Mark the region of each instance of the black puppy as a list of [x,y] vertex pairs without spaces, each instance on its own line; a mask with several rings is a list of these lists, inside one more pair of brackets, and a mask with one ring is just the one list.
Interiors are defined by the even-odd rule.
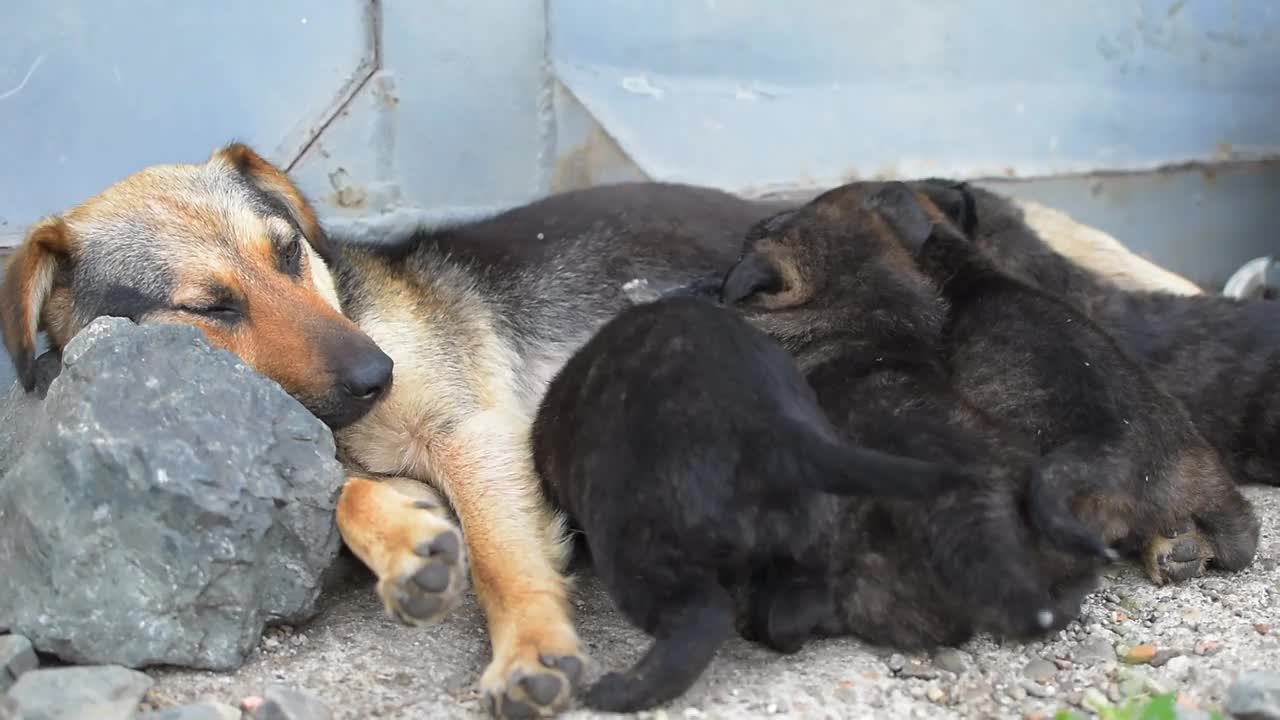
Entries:
[[839,624],[830,629],[906,649],[962,642],[980,630],[1020,639],[1060,627],[1077,614],[1082,596],[1096,581],[1102,541],[1079,541],[1091,532],[1059,503],[1052,537],[1036,531],[1025,511],[1032,473],[1041,455],[1034,438],[1005,426],[959,391],[946,360],[947,306],[875,202],[881,184],[857,183],[829,191],[796,211],[782,213],[755,226],[747,238],[744,257],[726,276],[721,298],[792,351],[830,419],[853,443],[893,453],[980,470],[982,482],[917,501],[848,498],[843,504],[831,548]]
[[[1063,300],[1000,270],[970,239],[978,221],[975,198],[966,184],[935,184],[921,197],[904,183],[888,183],[872,193],[867,203],[885,218],[949,305],[943,331],[945,356],[956,388],[970,401],[1018,433],[1034,439],[1041,458],[1034,468],[1030,494],[1031,516],[1043,533],[1083,551],[1100,551],[1097,537],[1138,550],[1148,576],[1159,585],[1201,575],[1208,560],[1227,570],[1242,570],[1253,558],[1259,538],[1259,522],[1214,449],[1197,429],[1184,407],[1167,392],[1098,325]],[[1061,524],[1061,518],[1081,517],[1093,531],[1081,536],[1077,523]]]
[[584,531],[597,572],[615,604],[633,622],[655,638],[652,646],[632,670],[606,674],[585,696],[588,706],[608,711],[634,711],[667,702],[685,692],[700,675],[735,624],[738,590],[750,586],[749,633],[781,651],[794,651],[831,616],[828,543],[839,500],[830,493],[927,497],[966,479],[939,465],[848,446],[828,422],[790,356],[772,340],[733,313],[702,299],[672,297],[628,308],[608,323],[572,357],[551,384],[534,421],[532,443],[536,466],[550,495]]

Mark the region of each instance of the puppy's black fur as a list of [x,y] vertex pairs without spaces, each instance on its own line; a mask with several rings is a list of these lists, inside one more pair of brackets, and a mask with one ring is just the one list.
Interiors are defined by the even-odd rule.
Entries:
[[[1034,440],[1041,457],[1032,474],[1030,514],[1041,532],[1082,551],[1100,551],[1098,536],[1140,552],[1147,575],[1156,583],[1175,582],[1203,573],[1207,560],[1227,570],[1240,570],[1253,559],[1259,537],[1259,523],[1248,501],[1239,493],[1215,450],[1198,430],[1183,406],[1160,386],[1113,339],[1084,314],[1061,299],[1001,271],[969,240],[978,221],[975,199],[966,184],[934,185],[921,197],[904,183],[889,183],[872,193],[868,203],[889,223],[949,304],[942,342],[954,385],[967,399],[1011,429]],[[1079,536],[1077,524],[1059,525],[1060,518],[1081,517],[1094,532]]]
[[819,408],[813,393],[786,351],[738,316],[703,299],[672,297],[627,308],[596,333],[552,381],[534,422],[532,442],[536,466],[550,495],[585,533],[597,572],[616,605],[634,623],[654,637],[653,645],[632,670],[606,674],[586,695],[588,706],[610,711],[635,711],[666,702],[683,693],[698,678],[734,625],[741,588],[749,587],[748,634],[783,652],[797,651],[812,631],[831,624],[830,539],[839,504],[836,494],[926,497],[969,480],[946,467],[845,445]]
[[[1217,449],[1235,481],[1280,485],[1280,330],[1280,304],[1273,300],[1238,300],[1210,294],[1191,296],[1125,290],[1052,250],[1024,220],[1021,210],[998,194],[971,187],[978,215],[974,241],[999,268],[1067,301],[1090,316],[1146,368],[1155,381],[1183,403],[1205,438]],[[953,181],[935,178],[911,183],[922,193],[946,193]]]
[[[1025,637],[1062,626],[1075,616],[1102,563],[1094,544],[1058,543],[1053,539],[1087,537],[1090,531],[1069,512],[1069,494],[1059,503],[1045,503],[1055,535],[1046,537],[1032,526],[1025,510],[1032,471],[1041,456],[1035,438],[1003,425],[957,390],[945,357],[948,306],[918,267],[893,227],[868,201],[880,184],[854,184],[825,193],[804,207],[762,222],[748,235],[744,257],[726,277],[721,297],[793,352],[830,419],[856,444],[907,456],[980,469],[984,481],[925,500],[849,499],[842,503],[832,550],[838,622],[828,629],[907,649],[959,643],[981,630],[1007,637]],[[1045,492],[1070,490],[1051,486]]]

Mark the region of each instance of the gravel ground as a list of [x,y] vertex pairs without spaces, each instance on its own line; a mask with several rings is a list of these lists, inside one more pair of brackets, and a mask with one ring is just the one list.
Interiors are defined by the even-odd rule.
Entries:
[[[1083,710],[1101,701],[1120,701],[1143,693],[1180,692],[1191,707],[1221,709],[1228,686],[1245,670],[1280,670],[1280,489],[1245,488],[1264,520],[1261,550],[1252,568],[1232,576],[1216,573],[1176,587],[1156,588],[1128,564],[1117,566],[1089,600],[1082,619],[1051,640],[1024,645],[998,645],[984,638],[931,656],[901,655],[868,647],[849,638],[814,642],[798,655],[783,657],[735,639],[725,646],[708,672],[684,698],[648,717],[693,718],[793,717],[804,718],[882,717],[887,718],[1050,718],[1060,709]],[[267,683],[279,682],[316,693],[332,707],[336,718],[458,718],[479,716],[480,708],[474,685],[489,653],[481,615],[473,600],[460,608],[443,626],[407,629],[381,615],[368,574],[352,569],[328,596],[322,616],[305,627],[270,629],[250,661],[235,674],[166,670],[149,671],[157,681],[145,703],[160,708],[208,699],[234,703],[244,696],[261,694]],[[625,625],[595,582],[585,580],[576,600],[579,627],[595,663],[590,676],[633,660],[647,644],[647,637]],[[577,710],[569,718],[596,717]]]

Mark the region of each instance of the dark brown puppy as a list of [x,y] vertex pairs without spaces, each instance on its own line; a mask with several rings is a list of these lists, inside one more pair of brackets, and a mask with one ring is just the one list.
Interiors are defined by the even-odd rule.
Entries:
[[981,630],[1008,637],[1025,637],[1063,625],[1077,614],[1080,600],[1096,579],[1099,556],[1056,547],[1032,528],[1024,510],[1031,469],[1040,456],[1034,440],[1004,429],[955,390],[943,360],[946,307],[888,223],[866,204],[873,185],[858,184],[827,192],[802,208],[764,221],[749,234],[745,257],[727,274],[721,297],[778,340],[797,358],[828,416],[854,443],[898,454],[981,469],[983,482],[927,500],[848,499],[843,505],[833,552],[838,622],[827,629],[902,648],[959,643]]
[[[971,188],[977,218],[972,239],[999,268],[1065,300],[1091,317],[1145,368],[1154,381],[1181,402],[1204,438],[1217,450],[1230,475],[1238,482],[1280,484],[1280,375],[1280,306],[1273,300],[1237,300],[1208,294],[1190,295],[1126,290],[1054,251],[1028,225],[1022,211],[1005,198],[978,188]],[[1180,538],[1180,544],[1197,543],[1203,556],[1213,552],[1214,540],[1201,534],[1204,529],[1197,517],[1194,529]],[[948,194],[953,180],[931,179],[910,183],[919,192],[930,195]]]
[[633,669],[606,674],[585,696],[589,707],[629,713],[666,702],[685,692],[696,681],[734,625],[738,590],[749,586],[749,634],[784,652],[796,652],[814,629],[831,622],[830,543],[838,508],[836,494],[926,497],[969,481],[946,467],[846,445],[820,410],[813,392],[786,351],[734,313],[699,298],[671,297],[625,309],[573,355],[549,386],[531,430],[535,463],[548,493],[585,533],[597,572],[618,609],[655,639],[653,645]]
[[[1203,573],[1207,560],[1227,570],[1240,570],[1254,558],[1260,525],[1248,501],[1240,494],[1214,448],[1202,437],[1183,406],[1162,388],[1108,334],[1065,301],[999,270],[968,238],[978,221],[974,197],[965,184],[933,185],[923,198],[903,183],[889,183],[872,193],[869,203],[889,223],[949,304],[943,342],[954,385],[966,398],[1021,435],[1035,438],[1041,458],[1033,474],[1029,512],[1041,531],[1087,552],[1096,540],[1096,533],[1075,537],[1076,525],[1057,526],[1057,519],[1076,515],[1107,540],[1138,551],[1148,576],[1156,583],[1175,582]],[[1206,542],[1200,542],[1194,531],[1198,523]]]

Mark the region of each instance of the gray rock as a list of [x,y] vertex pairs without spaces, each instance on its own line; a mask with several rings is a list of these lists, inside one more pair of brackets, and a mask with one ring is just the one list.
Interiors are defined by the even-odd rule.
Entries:
[[0,692],[7,690],[23,674],[38,668],[38,659],[30,642],[27,638],[19,635],[5,635],[0,637]]
[[1076,664],[1091,665],[1116,659],[1115,649],[1110,641],[1104,637],[1094,636],[1084,640],[1072,651],[1071,658]]
[[1042,683],[1047,682],[1053,678],[1057,672],[1057,666],[1041,658],[1034,658],[1027,663],[1023,669],[1023,675],[1033,681]]
[[332,714],[328,707],[318,698],[306,692],[277,684],[267,686],[263,696],[263,701],[252,713],[253,720],[331,720]]
[[233,354],[213,348],[196,328],[176,324],[140,326],[118,319],[98,319],[64,348],[61,373],[51,384],[22,454],[0,480],[0,572],[7,589],[0,597],[0,623],[30,638],[37,649],[73,662],[141,666],[165,664],[217,670],[238,668],[268,622],[302,622],[313,616],[323,574],[340,549],[333,511],[343,478],[330,431],[276,384],[252,371]]
[[9,696],[16,704],[24,720],[127,720],[133,717],[143,697],[153,684],[153,680],[145,674],[122,667],[111,665],[91,667],[73,667],[37,670],[24,674],[9,691]]
[[137,717],[136,720],[239,720],[243,717],[240,709],[225,704],[212,702],[206,702],[163,709],[143,714]]
[[953,648],[944,648],[935,653],[932,663],[939,669],[958,675],[965,674],[972,660],[969,654],[961,650]]
[[0,720],[22,720],[19,711],[16,701],[5,695],[0,695]]
[[36,388],[28,394],[19,382],[14,382],[0,407],[0,473],[7,472],[24,448],[29,437],[32,424],[31,419],[39,415],[50,384],[61,370],[61,359],[58,351],[48,351],[39,356],[36,361]]
[[1240,675],[1228,690],[1224,709],[1236,720],[1280,720],[1280,672],[1272,671],[1250,671]]

